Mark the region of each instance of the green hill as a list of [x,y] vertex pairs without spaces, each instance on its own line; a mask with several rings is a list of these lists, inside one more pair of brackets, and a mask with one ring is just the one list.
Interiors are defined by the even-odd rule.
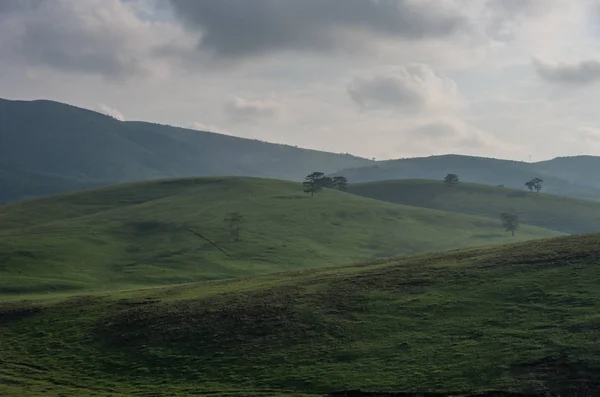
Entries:
[[510,188],[525,189],[525,182],[537,177],[544,180],[544,192],[564,196],[600,201],[600,186],[593,177],[588,177],[593,171],[592,165],[600,160],[596,157],[580,157],[559,158],[543,162],[535,163],[458,155],[443,155],[418,158],[410,158],[385,161],[338,171],[333,175],[343,175],[351,181],[356,183],[402,179],[426,179],[441,180],[449,173],[458,174],[462,181],[467,182],[484,184],[494,186],[503,185]]
[[15,101],[0,99],[0,203],[102,185],[169,177],[236,175],[298,180],[313,171],[333,172],[339,169],[369,164],[373,161],[345,154],[337,154],[270,143],[213,133],[142,122],[123,122],[99,113],[57,102],[43,100],[31,101]]
[[566,233],[587,233],[600,231],[600,203],[591,201],[519,190],[468,183],[463,183],[453,186],[447,186],[442,181],[426,180],[393,180],[349,185],[349,191],[355,194],[380,200],[408,205],[482,216],[498,219],[502,211],[517,214],[521,222]]
[[[452,248],[517,241],[502,230],[497,220],[391,204],[328,189],[312,198],[302,192],[299,183],[236,177],[163,180],[122,185],[62,195],[0,207],[0,295],[31,292],[114,289],[215,279],[329,265],[347,264],[353,261],[444,250]],[[232,212],[241,212],[245,217],[240,242],[234,242],[224,218]],[[559,235],[554,231],[525,226],[515,239],[522,240]]]
[[262,396],[323,395],[328,391],[344,389],[457,392],[488,390],[509,390],[515,392],[550,390],[561,396],[596,396],[600,391],[600,346],[598,339],[600,292],[600,235],[564,237],[490,248],[480,248],[330,269],[324,269],[127,292],[38,301],[0,303],[0,394],[7,396],[90,396]]

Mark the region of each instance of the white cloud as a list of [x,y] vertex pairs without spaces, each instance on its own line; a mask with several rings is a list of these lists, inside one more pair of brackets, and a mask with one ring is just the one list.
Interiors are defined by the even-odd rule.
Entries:
[[236,97],[227,101],[223,106],[224,111],[235,121],[251,121],[261,119],[265,119],[274,118],[278,116],[281,107],[276,103],[268,100],[254,99],[245,99],[240,97]]
[[123,113],[122,113],[116,109],[107,105],[100,103],[96,106],[97,110],[116,119],[120,121],[125,121],[125,119]]
[[348,87],[348,92],[352,100],[364,109],[389,108],[408,111],[443,111],[457,106],[462,102],[456,84],[451,79],[440,77],[427,65],[414,64],[375,72],[368,75],[354,78]]
[[189,124],[186,128],[194,129],[200,131],[218,133],[225,134],[229,134],[229,132],[215,125],[211,124],[207,124],[195,121]]

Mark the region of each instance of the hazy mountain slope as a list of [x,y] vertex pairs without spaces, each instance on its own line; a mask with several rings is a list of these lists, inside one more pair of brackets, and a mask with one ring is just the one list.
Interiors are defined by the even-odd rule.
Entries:
[[171,396],[175,395],[264,396],[325,395],[328,391],[349,389],[436,392],[457,396],[480,390],[505,390],[513,392],[549,391],[545,396],[597,396],[600,392],[600,346],[597,333],[600,301],[600,235],[544,240],[492,248],[482,248],[345,267],[120,293],[56,300],[0,303],[0,394],[12,397],[27,395]]
[[572,156],[570,157],[559,157],[551,160],[535,163],[534,166],[539,172],[550,175],[570,181],[574,183],[600,188],[600,177],[597,175],[600,168],[600,157],[596,156]]
[[587,233],[600,231],[600,206],[599,202],[505,188],[468,183],[460,183],[454,186],[449,186],[440,181],[407,179],[356,184],[349,185],[349,192],[359,195],[385,201],[408,205],[482,216],[498,219],[501,213],[506,212],[518,215],[521,222],[567,233]]
[[[328,189],[312,198],[303,193],[299,183],[249,178],[193,178],[135,183],[57,196],[0,207],[0,295],[32,292],[115,289],[234,277],[295,269],[347,264],[358,260],[444,250],[454,248],[557,236],[558,232],[526,226],[513,238],[502,230],[497,220],[388,203]],[[241,212],[245,217],[240,242],[234,242],[224,218],[233,212]]]
[[512,188],[525,189],[524,183],[536,177],[544,179],[544,192],[555,194],[596,200],[600,200],[600,189],[590,184],[576,183],[575,175],[578,168],[574,167],[560,176],[555,175],[553,170],[542,166],[538,168],[537,163],[531,163],[476,157],[456,155],[446,155],[405,159],[378,162],[371,166],[342,170],[334,174],[344,175],[349,178],[351,182],[366,182],[397,179],[429,179],[442,180],[447,173],[457,173],[462,181],[496,186],[501,185]]
[[[312,171],[332,172],[344,168],[367,164],[372,161],[351,156],[303,149],[211,133],[140,122],[122,122],[99,113],[52,101],[12,101],[0,99],[0,160],[4,166],[18,173],[22,172],[54,175],[64,179],[65,183],[56,185],[56,191],[65,191],[84,186],[168,177],[230,175],[270,177],[281,179],[299,180]],[[52,184],[52,180],[40,180],[38,190],[34,181],[27,185],[26,194],[22,194],[7,175],[0,174],[0,201],[5,201],[47,194],[48,190],[45,185]]]

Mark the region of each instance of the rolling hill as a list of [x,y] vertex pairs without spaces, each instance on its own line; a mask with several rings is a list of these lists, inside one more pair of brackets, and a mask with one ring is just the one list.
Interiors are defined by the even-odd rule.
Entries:
[[379,200],[414,206],[489,217],[497,219],[502,212],[517,214],[521,222],[566,233],[587,233],[600,231],[600,203],[591,201],[520,190],[469,183],[460,183],[454,186],[448,186],[441,181],[427,180],[393,180],[349,185],[348,191],[355,194]]
[[[525,225],[514,239],[502,230],[499,220],[387,203],[328,189],[312,198],[302,192],[299,183],[263,179],[214,177],[164,180],[120,185],[0,206],[0,295],[61,291],[65,292],[114,289],[189,282],[343,264],[371,258],[405,255],[479,245],[503,243],[560,235],[553,231]],[[233,212],[241,212],[245,218],[239,243],[233,240],[224,218]]]
[[310,150],[224,135],[142,122],[123,122],[99,113],[57,102],[43,100],[31,101],[16,101],[0,99],[0,203],[115,183],[171,177],[202,176],[250,176],[297,180],[314,171],[332,172],[344,168],[370,164],[370,160],[347,155]]
[[598,339],[600,292],[600,234],[556,238],[490,248],[480,248],[401,259],[383,260],[359,265],[117,293],[109,293],[59,299],[0,302],[0,394],[7,396],[189,396],[322,396],[329,391],[360,388],[373,391],[440,392],[456,396],[483,390],[504,390],[514,392],[552,391],[547,396],[596,396],[600,391],[600,346]]
[[543,192],[564,196],[600,201],[600,182],[589,175],[594,172],[589,166],[596,163],[592,159],[600,159],[588,156],[561,158],[539,163],[532,163],[459,155],[443,155],[418,158],[413,158],[385,161],[381,161],[371,165],[338,171],[332,175],[343,175],[351,181],[356,183],[400,179],[427,179],[442,180],[448,173],[457,173],[462,181],[467,182],[484,184],[494,186],[503,185],[510,188],[525,189],[524,183],[536,177],[544,179]]

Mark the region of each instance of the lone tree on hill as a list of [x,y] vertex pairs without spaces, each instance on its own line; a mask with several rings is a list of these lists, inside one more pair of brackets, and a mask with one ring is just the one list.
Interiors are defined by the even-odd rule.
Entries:
[[241,213],[237,212],[233,212],[223,219],[229,225],[230,231],[232,238],[236,241],[240,241],[240,236],[241,224],[245,221],[244,217]]
[[504,230],[509,231],[513,234],[511,235],[514,236],[516,231],[519,229],[519,223],[518,216],[513,214],[507,213],[506,212],[501,214],[501,218],[502,226],[506,229]]
[[460,182],[459,178],[457,174],[446,174],[448,175],[444,178],[443,182],[450,186],[452,186],[457,184]]
[[305,177],[303,184],[303,191],[311,194],[311,197],[313,197],[315,193],[321,192],[323,188],[331,188],[335,187],[333,179],[325,176],[323,172],[314,172]]
[[321,181],[324,177],[324,173],[320,172],[314,172],[305,177],[303,184],[303,191],[306,193],[310,193],[312,198],[315,193],[321,192],[323,187]]
[[534,191],[539,192],[542,190],[542,183],[545,182],[541,179],[536,177],[530,181],[526,182],[525,184],[530,191],[536,190]]
[[332,178],[333,186],[338,190],[342,191],[346,191],[348,182],[346,177],[341,176],[337,176]]

